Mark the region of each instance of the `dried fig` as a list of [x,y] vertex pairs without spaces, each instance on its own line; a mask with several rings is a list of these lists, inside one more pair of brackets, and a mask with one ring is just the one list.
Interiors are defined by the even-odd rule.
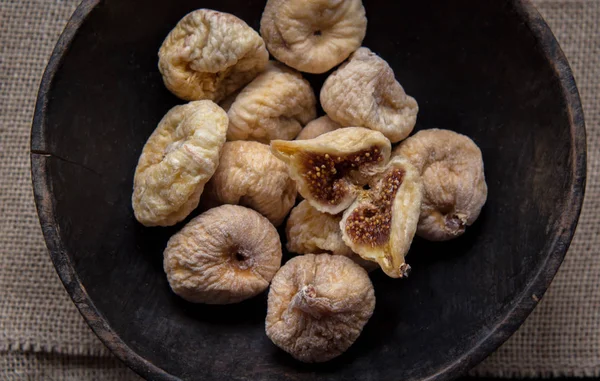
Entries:
[[295,203],[297,192],[295,182],[289,177],[286,165],[272,154],[268,145],[250,141],[237,141],[233,142],[226,142],[221,153],[219,166],[207,186],[207,193],[211,194],[220,203],[237,204],[249,207],[257,211],[266,217],[276,226],[280,225]]
[[348,258],[341,256],[322,254],[318,255],[308,254],[290,259],[277,273],[273,279],[268,298],[268,307],[266,321],[266,333],[273,343],[299,360],[305,362],[325,362],[338,356],[347,350],[359,336],[364,326],[372,315],[375,305],[374,288],[365,270]]
[[312,139],[325,133],[333,131],[342,127],[337,123],[332,120],[327,116],[323,116],[312,121],[307,124],[301,131],[296,138],[296,140],[305,140]]
[[279,236],[275,228],[267,219],[251,209],[233,205],[224,205],[209,210],[190,221],[181,231],[171,237],[164,252],[164,267],[170,286],[176,294],[190,302],[212,304],[227,304],[236,303],[253,297],[265,290],[281,264],[282,252]]
[[465,231],[466,226],[472,225],[479,215],[481,210],[487,199],[487,188],[481,151],[473,141],[468,137],[449,130],[431,129],[421,131],[406,140],[394,151],[394,155],[406,158],[416,167],[422,178],[424,189],[420,220],[417,231],[418,235],[431,241],[445,241],[462,235]]
[[313,139],[307,140],[285,141],[279,140],[271,142],[271,148],[275,155],[284,161],[288,166],[288,170],[291,178],[296,181],[299,193],[319,211],[332,214],[340,213],[348,207],[354,200],[358,191],[367,180],[371,173],[384,165],[388,161],[391,150],[391,144],[381,133],[360,127],[349,127],[330,132]]
[[213,174],[219,163],[219,155],[225,139],[228,122],[227,114],[210,100],[192,102],[172,108],[163,118],[156,129],[145,144],[135,172],[132,201],[133,209],[137,220],[146,226],[172,226],[186,217],[197,207],[205,185]]
[[341,215],[333,215],[320,212],[314,208],[307,201],[303,201],[292,209],[286,225],[287,247],[288,251],[300,254],[317,253],[329,253],[335,255],[341,255],[350,258],[368,271],[375,269],[377,266],[376,262],[366,261],[352,251],[343,241],[340,227]]
[[184,100],[194,100],[209,99],[217,102],[251,81],[267,66],[268,54],[262,37],[242,20],[233,15],[206,9],[201,9],[190,13],[180,20],[164,41],[159,51],[159,68],[166,86],[173,94]]
[[297,72],[285,67],[280,64],[271,62],[265,71],[256,78],[238,94],[228,110],[228,114],[230,122],[227,136],[227,140],[254,140],[268,144],[272,139],[282,139],[289,140],[295,138],[305,124],[316,117],[316,98],[310,84]]
[[354,203],[344,212],[340,225],[344,242],[364,259],[377,262],[385,273],[392,278],[407,277],[410,267],[404,259],[410,247],[418,224],[423,190],[419,173],[408,161],[402,158],[396,157],[391,160],[383,171],[371,178],[370,189],[361,192]]
[[268,0],[261,21],[261,33],[271,54],[280,61],[291,67],[304,72],[313,73],[324,73],[343,61],[354,51],[359,48],[365,36],[367,24],[364,7],[361,0],[317,0],[313,1],[293,0]]
[[409,135],[415,126],[418,110],[418,105],[414,98],[407,95],[402,87],[395,78],[393,70],[384,60],[366,48],[361,48],[351,55],[349,60],[327,78],[321,90],[320,98],[323,108],[329,117],[343,126],[358,126],[370,128],[381,132],[393,143],[403,140]]

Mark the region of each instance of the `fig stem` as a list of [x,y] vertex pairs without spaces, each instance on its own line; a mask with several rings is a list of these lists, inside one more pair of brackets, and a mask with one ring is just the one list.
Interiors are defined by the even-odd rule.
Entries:
[[399,268],[400,274],[400,278],[404,278],[408,277],[411,271],[411,266],[406,263],[403,263]]
[[454,235],[458,235],[462,234],[465,230],[466,226],[466,219],[463,215],[457,214],[449,214],[444,217],[444,223],[447,231]]
[[318,298],[316,290],[313,285],[306,285],[299,290],[293,298],[290,304],[290,308],[296,308],[310,315],[315,319],[319,319],[332,312],[332,308],[327,298],[319,297]]

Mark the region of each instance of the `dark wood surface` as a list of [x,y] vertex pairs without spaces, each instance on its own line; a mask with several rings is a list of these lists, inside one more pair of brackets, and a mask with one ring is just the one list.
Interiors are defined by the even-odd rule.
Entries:
[[[257,0],[168,1],[84,0],[62,36],[42,81],[32,132],[32,166],[35,196],[46,241],[60,278],[88,323],[111,350],[138,373],[150,379],[351,380],[445,380],[459,376],[488,355],[513,333],[539,301],[559,266],[572,237],[581,206],[585,179],[585,130],[579,97],[568,64],[545,23],[529,4],[516,1],[478,1],[474,0],[401,2],[380,0],[365,1],[370,26],[364,43],[388,61],[408,93],[420,102],[417,129],[438,127],[455,130],[473,138],[483,151],[490,196],[479,220],[463,237],[449,243],[430,243],[416,239],[408,259],[414,270],[407,280],[392,280],[379,272],[372,275],[377,297],[376,312],[353,348],[330,363],[315,365],[300,364],[271,344],[264,332],[266,294],[235,306],[191,305],[172,295],[162,269],[162,251],[170,235],[183,225],[170,228],[144,228],[134,220],[130,203],[133,172],[144,143],[166,111],[180,102],[164,88],[157,67],[157,52],[163,38],[185,13],[201,6],[235,13],[257,29],[264,2]],[[326,76],[308,76],[317,91]]]
[[457,379],[457,381],[597,381],[599,378],[585,378],[567,377],[547,378],[549,377],[543,378],[494,378],[466,377],[462,377]]

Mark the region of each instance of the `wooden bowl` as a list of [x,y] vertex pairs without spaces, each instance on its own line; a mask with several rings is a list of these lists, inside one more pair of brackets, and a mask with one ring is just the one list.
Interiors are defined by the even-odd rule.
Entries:
[[[513,333],[539,301],[561,263],[573,235],[582,203],[586,169],[585,129],[581,105],[570,68],[552,33],[532,5],[522,1],[406,1],[364,0],[370,25],[364,44],[388,61],[407,92],[418,100],[420,107],[417,129],[438,127],[455,130],[473,138],[483,152],[489,196],[480,218],[461,238],[443,244],[416,240],[408,258],[414,270],[407,280],[389,279],[379,271],[372,275],[377,297],[376,311],[356,343],[344,354],[331,362],[315,365],[299,363],[273,345],[265,334],[266,294],[233,306],[192,305],[176,297],[170,290],[162,268],[162,252],[169,237],[180,228],[145,228],[135,221],[131,207],[132,177],[142,146],[167,110],[182,102],[166,91],[157,68],[157,51],[168,32],[186,13],[202,6],[236,14],[257,30],[265,0],[144,1],[122,0],[85,0],[74,14],[57,45],[41,83],[32,132],[31,155],[35,197],[45,238],[53,261],[65,287],[95,333],[125,363],[145,378],[161,380],[281,380],[445,380],[459,376],[486,357]],[[317,91],[325,76],[308,76]]]

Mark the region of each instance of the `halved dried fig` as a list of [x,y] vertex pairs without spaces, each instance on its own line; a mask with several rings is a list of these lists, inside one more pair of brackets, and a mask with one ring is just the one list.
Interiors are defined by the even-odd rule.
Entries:
[[206,9],[200,9],[190,13],[180,20],[164,41],[159,51],[159,68],[166,86],[172,93],[184,100],[194,100],[209,99],[217,102],[251,81],[266,67],[268,60],[268,53],[260,35],[240,19],[233,15]]
[[418,110],[418,105],[414,98],[407,95],[401,85],[396,79],[393,71],[387,62],[368,49],[363,47],[354,52],[349,60],[327,78],[321,90],[320,98],[323,108],[329,117],[343,126],[358,126],[370,128],[381,132],[393,143],[403,140],[409,135],[415,126]]
[[367,21],[364,8],[361,0],[316,0],[312,1],[296,0],[268,0],[261,21],[261,33],[271,54],[280,61],[291,67],[304,72],[313,73],[324,73],[343,61],[354,51],[360,47],[366,33]]
[[213,174],[219,163],[219,155],[225,139],[228,122],[227,114],[212,101],[205,100],[174,107],[162,119],[144,147],[135,171],[132,200],[133,210],[138,221],[146,226],[172,226],[186,217],[197,207],[205,185]]
[[347,257],[324,254],[316,255],[308,254],[290,259],[277,273],[273,279],[268,298],[268,307],[266,319],[266,333],[273,343],[299,360],[305,362],[323,362],[335,358],[347,350],[359,336],[364,326],[372,315],[375,305],[374,288],[365,270]]
[[255,79],[239,93],[229,108],[228,113],[230,123],[227,135],[227,140],[255,140],[260,142],[267,143],[274,139],[290,140],[296,137],[304,125],[316,117],[316,98],[310,84],[297,72],[278,63],[271,62],[266,70]]
[[375,269],[378,265],[374,262],[365,260],[355,253],[344,243],[340,227],[341,215],[334,215],[320,212],[314,208],[305,200],[292,209],[286,225],[287,247],[288,251],[299,254],[320,253],[329,253],[335,255],[341,255],[350,258],[368,271]]
[[392,159],[381,173],[371,178],[369,190],[363,191],[352,205],[346,210],[340,223],[344,242],[364,259],[377,262],[385,273],[390,277],[399,278],[407,276],[410,268],[404,259],[411,245],[418,224],[422,195],[422,187],[421,180],[416,168],[405,159],[397,157]]
[[212,304],[231,304],[253,297],[265,290],[281,265],[282,252],[279,236],[275,228],[267,219],[251,209],[233,205],[225,205],[209,210],[190,221],[181,231],[171,237],[164,252],[164,267],[170,286],[176,294],[190,302]]
[[326,133],[333,131],[342,127],[342,126],[337,123],[327,116],[323,116],[312,121],[307,124],[296,137],[296,140],[305,140],[312,139]]
[[422,178],[424,189],[424,193],[420,219],[417,234],[422,237],[434,241],[445,241],[462,235],[465,231],[466,226],[472,225],[478,217],[487,197],[487,186],[485,181],[484,166],[481,151],[473,141],[466,136],[452,131],[439,129],[429,129],[420,131],[403,142],[394,150],[394,155],[405,158],[416,167]]
[[271,148],[274,154],[287,164],[290,177],[295,180],[300,194],[318,210],[327,213],[336,214],[346,209],[356,197],[357,191],[366,183],[369,176],[388,161],[391,150],[391,144],[381,133],[364,128],[354,127],[349,127],[330,132],[313,139],[307,140],[286,141],[278,140],[271,142]]
[[215,173],[207,185],[206,193],[215,198],[218,203],[237,204],[249,207],[257,211],[269,219],[275,226],[279,226],[294,205],[297,193],[295,182],[289,177],[286,164],[273,155],[268,145],[250,141],[237,141],[233,142],[226,142],[221,152],[220,163]]

